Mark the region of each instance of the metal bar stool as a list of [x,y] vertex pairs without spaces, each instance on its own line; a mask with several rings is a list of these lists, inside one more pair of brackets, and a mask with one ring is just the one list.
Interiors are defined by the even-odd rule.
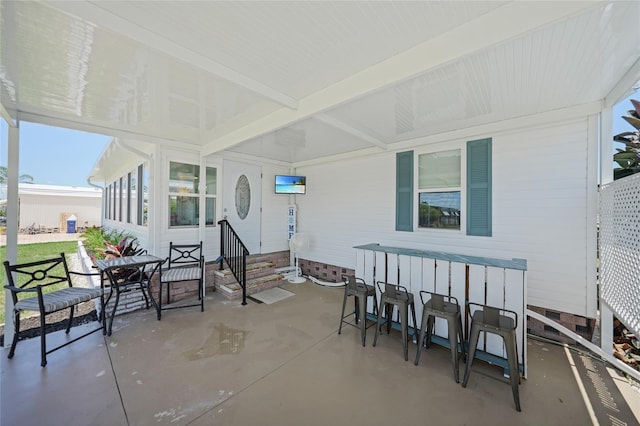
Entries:
[[[473,303],[469,303],[469,306],[474,305],[482,308],[475,311],[472,316],[472,322],[469,345],[469,352],[462,386],[466,387],[469,378],[479,336],[480,332],[497,334],[503,338],[507,354],[507,359],[513,396],[517,411],[521,411],[518,388],[520,381],[520,376],[518,364],[517,345],[516,341],[517,313],[509,310],[483,305]],[[509,314],[514,316],[512,317],[504,314]]]
[[375,348],[380,331],[382,318],[382,311],[385,311],[385,319],[387,327],[387,334],[390,333],[392,318],[394,309],[397,305],[399,313],[399,320],[401,327],[403,350],[405,361],[408,361],[408,312],[410,307],[412,315],[414,330],[413,334],[417,340],[416,323],[417,325],[413,293],[408,292],[404,286],[387,283],[379,280],[377,283],[378,288],[381,293],[380,304],[378,310],[376,331],[373,344]]
[[[455,382],[459,384],[459,367],[458,344],[460,344],[461,351],[464,359],[465,351],[462,330],[461,313],[458,301],[456,297],[425,291],[420,291],[420,296],[423,306],[423,310],[420,333],[417,340],[418,345],[415,362],[415,366],[419,364],[420,359],[423,346],[429,347],[435,322],[435,317],[439,317],[445,319],[448,325],[448,336],[451,354],[451,360]],[[429,301],[424,301],[425,295],[430,295]]]
[[[367,315],[366,310],[368,297],[373,297],[373,305],[374,313],[377,313],[378,308],[377,303],[377,297],[375,287],[371,285],[367,285],[363,280],[352,275],[343,275],[342,277],[345,282],[345,289],[342,308],[341,319],[338,334],[341,334],[342,325],[345,323],[360,328],[361,334],[362,345],[365,346],[366,336],[366,329],[375,324],[373,323],[367,327],[366,325]],[[348,296],[354,296],[354,311],[345,315],[346,303]],[[344,320],[353,314],[355,321],[354,323]]]

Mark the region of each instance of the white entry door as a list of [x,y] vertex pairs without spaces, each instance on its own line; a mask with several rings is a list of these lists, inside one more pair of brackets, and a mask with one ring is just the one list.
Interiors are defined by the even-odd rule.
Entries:
[[254,165],[225,160],[223,165],[224,169],[223,194],[223,218],[227,219],[251,254],[261,253],[261,193],[262,189],[261,174],[261,167]]

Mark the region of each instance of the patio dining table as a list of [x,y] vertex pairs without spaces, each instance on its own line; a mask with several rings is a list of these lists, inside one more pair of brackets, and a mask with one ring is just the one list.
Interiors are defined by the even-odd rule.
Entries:
[[[165,259],[152,255],[136,255],[104,260],[98,260],[95,262],[96,266],[101,273],[101,288],[110,287],[111,291],[105,303],[105,309],[102,315],[106,315],[106,307],[114,293],[116,298],[112,310],[107,329],[107,335],[111,335],[113,321],[121,294],[137,290],[142,292],[147,308],[149,308],[149,298],[157,310],[157,305],[151,294],[149,287],[155,274],[159,269]],[[108,285],[105,281],[105,276],[108,280]]]

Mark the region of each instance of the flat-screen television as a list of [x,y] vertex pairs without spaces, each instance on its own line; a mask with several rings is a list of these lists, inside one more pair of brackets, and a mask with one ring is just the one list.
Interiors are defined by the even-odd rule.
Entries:
[[275,175],[275,194],[306,194],[306,176],[281,175]]

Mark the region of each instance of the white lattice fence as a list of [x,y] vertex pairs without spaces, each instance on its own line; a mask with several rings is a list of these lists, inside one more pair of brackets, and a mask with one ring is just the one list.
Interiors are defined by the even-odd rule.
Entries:
[[640,173],[613,182],[603,186],[601,190],[600,205],[600,245],[601,267],[601,298],[612,310],[617,317],[636,335],[640,335]]

